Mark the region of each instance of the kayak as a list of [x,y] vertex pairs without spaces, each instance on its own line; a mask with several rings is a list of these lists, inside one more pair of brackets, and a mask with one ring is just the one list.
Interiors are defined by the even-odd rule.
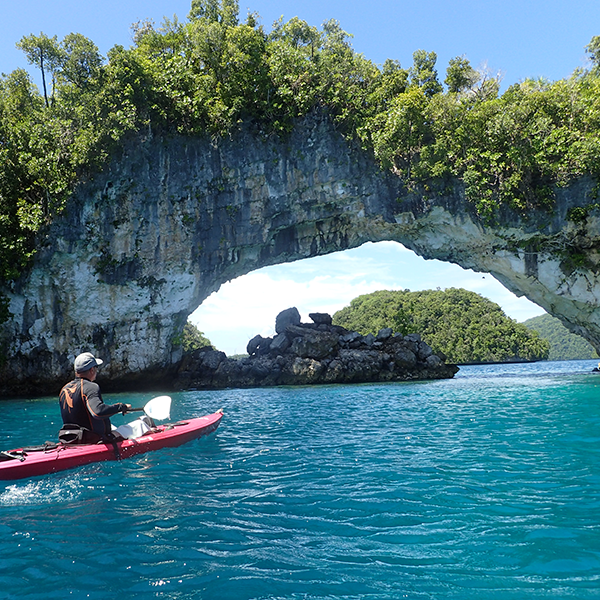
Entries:
[[165,425],[158,425],[142,437],[117,441],[113,443],[103,443],[81,445],[57,443],[33,448],[22,448],[0,453],[0,480],[13,480],[43,475],[74,468],[92,463],[104,461],[119,460],[167,447],[175,447],[209,434],[216,430],[224,414],[220,411],[213,414]]

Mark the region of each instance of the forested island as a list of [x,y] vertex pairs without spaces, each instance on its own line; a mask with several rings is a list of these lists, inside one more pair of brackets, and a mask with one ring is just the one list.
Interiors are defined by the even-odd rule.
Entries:
[[[520,324],[507,317],[498,305],[479,295],[462,289],[416,291],[406,291],[400,296],[394,292],[377,292],[357,298],[349,305],[335,314],[336,325],[344,324],[358,330],[364,335],[377,333],[387,325],[406,335],[427,329],[427,339],[435,341],[438,351],[451,349],[450,354],[451,358],[460,357],[461,363],[484,362],[491,359],[527,361],[536,360],[580,360],[600,358],[592,345],[580,336],[570,333],[558,319],[547,314],[528,319]],[[202,348],[217,350],[211,342],[189,321],[184,329],[183,346],[186,354]],[[526,335],[522,327],[535,331],[543,343],[535,336]],[[510,344],[515,352],[506,352]],[[445,338],[445,342],[438,343],[438,338]]]
[[374,333],[387,326],[404,335],[419,333],[435,352],[445,356],[449,362],[457,364],[519,362],[542,360],[547,359],[550,347],[548,342],[540,338],[537,333],[507,317],[497,304],[475,293],[462,289],[451,288],[446,290],[403,291],[379,291],[357,297],[346,307],[333,315],[333,323],[365,334]]
[[559,320],[547,314],[524,320],[523,325],[537,332],[539,336],[548,341],[550,348],[548,356],[548,360],[574,360],[593,359],[599,357],[592,345],[580,336],[569,332]]

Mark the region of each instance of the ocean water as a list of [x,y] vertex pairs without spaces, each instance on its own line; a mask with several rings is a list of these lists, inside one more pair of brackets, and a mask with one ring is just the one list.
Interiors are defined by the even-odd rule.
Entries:
[[[43,477],[0,483],[0,599],[141,598],[212,600],[488,599],[513,600],[561,598],[600,598],[600,374],[591,373],[595,360],[523,365],[464,367],[452,381],[173,393],[173,421],[225,409],[218,432],[175,449],[166,449],[120,462],[102,463]],[[0,447],[6,449],[53,440],[61,422],[56,398],[0,401]],[[106,401],[146,402],[152,394],[106,395]]]

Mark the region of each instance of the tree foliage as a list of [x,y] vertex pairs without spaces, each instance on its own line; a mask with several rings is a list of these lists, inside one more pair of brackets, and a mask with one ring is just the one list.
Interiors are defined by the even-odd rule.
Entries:
[[24,37],[17,43],[17,47],[23,50],[29,63],[39,68],[41,73],[44,98],[46,107],[49,107],[49,101],[47,87],[47,76],[52,76],[52,90],[54,90],[55,76],[62,61],[63,54],[57,40],[57,36],[50,38],[42,32],[39,36],[32,34]]
[[536,331],[540,337],[548,341],[550,348],[548,360],[570,360],[599,358],[598,354],[590,343],[580,336],[572,333],[564,326],[560,320],[548,314],[545,314],[526,320],[523,324],[530,329]]
[[334,314],[333,323],[351,330],[355,330],[364,335],[389,327],[402,334],[419,333],[435,352],[444,354],[449,362],[461,364],[470,363],[488,363],[547,359],[550,344],[523,325],[507,317],[498,305],[473,292],[462,289],[451,288],[446,290],[406,291],[381,291],[357,297],[348,306]]
[[469,60],[464,57],[454,57],[456,58],[450,59],[446,77],[444,81],[448,88],[448,93],[459,93],[473,90],[482,77],[471,65]]
[[438,79],[437,69],[435,67],[437,60],[437,56],[435,52],[429,52],[421,49],[414,52],[413,57],[413,66],[410,70],[411,83],[416,86],[422,89],[425,96],[430,97],[441,92],[443,88]]
[[593,36],[589,44],[585,47],[586,53],[590,54],[590,59],[596,69],[600,64],[600,36]]
[[188,353],[201,348],[207,347],[214,348],[209,339],[204,336],[203,332],[199,331],[195,325],[188,321],[184,326],[182,340],[182,346],[185,353]]
[[600,84],[598,39],[594,37],[587,48],[593,67],[558,82],[526,81],[512,86],[499,98],[499,77],[473,68],[465,57],[452,58],[446,72],[445,93],[437,72],[435,52],[416,50],[409,70],[390,58],[380,67],[353,50],[350,35],[333,19],[317,28],[298,18],[278,22],[266,33],[255,13],[240,21],[238,0],[193,0],[187,22],[165,19],[158,28],[148,19],[132,26],[134,45],[128,49],[115,45],[104,59],[93,42],[74,32],[62,40],[42,34],[25,36],[17,44],[41,73],[44,88],[41,95],[27,73],[20,69],[0,78],[0,281],[17,277],[42,239],[45,227],[62,209],[81,173],[100,167],[125,135],[138,131],[219,137],[231,133],[244,122],[255,123],[263,133],[286,135],[296,119],[316,109],[327,111],[340,131],[374,153],[384,169],[391,169],[403,177],[407,187],[423,193],[459,183],[467,199],[484,219],[495,219],[501,206],[508,206],[526,218],[531,210],[552,209],[555,189],[584,174],[597,176],[600,168]]

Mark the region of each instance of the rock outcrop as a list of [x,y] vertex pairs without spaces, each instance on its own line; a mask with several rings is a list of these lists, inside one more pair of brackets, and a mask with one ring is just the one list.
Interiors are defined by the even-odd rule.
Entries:
[[231,387],[241,388],[286,385],[383,382],[451,378],[458,370],[457,366],[444,363],[445,357],[437,356],[418,334],[401,335],[388,328],[382,330],[375,336],[371,334],[365,336],[331,324],[331,316],[322,312],[309,315],[314,323],[301,323],[297,308],[291,308],[279,314],[276,321],[277,336],[267,338],[257,335],[248,344],[248,357],[239,359],[228,358],[224,353],[208,348],[200,349],[184,357],[175,380],[175,388],[216,389]]
[[[286,139],[267,136],[248,125],[233,137],[216,141],[182,136],[140,137],[125,144],[104,171],[80,183],[64,214],[52,224],[30,271],[1,290],[9,299],[12,319],[0,327],[3,359],[0,368],[0,395],[55,392],[70,374],[73,357],[82,351],[93,351],[106,360],[103,376],[118,390],[125,384],[151,386],[171,378],[182,356],[180,335],[188,315],[224,282],[264,266],[356,247],[368,241],[396,240],[423,257],[449,261],[482,272],[489,272],[517,295],[526,295],[600,350],[600,214],[596,198],[597,182],[588,178],[557,190],[554,212],[531,212],[524,219],[506,209],[495,224],[483,223],[466,200],[459,180],[438,190],[408,190],[394,173],[381,171],[371,156],[342,137],[325,113],[301,119]],[[569,220],[570,209],[582,207],[578,221]]]

